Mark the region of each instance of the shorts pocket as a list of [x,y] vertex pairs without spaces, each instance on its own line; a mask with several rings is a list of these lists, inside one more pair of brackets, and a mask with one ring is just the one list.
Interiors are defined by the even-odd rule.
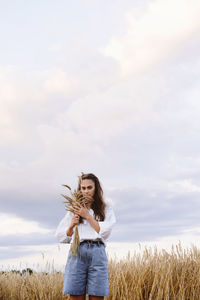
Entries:
[[100,252],[102,259],[106,261],[107,263],[108,260],[105,249],[106,248],[102,245],[100,249]]

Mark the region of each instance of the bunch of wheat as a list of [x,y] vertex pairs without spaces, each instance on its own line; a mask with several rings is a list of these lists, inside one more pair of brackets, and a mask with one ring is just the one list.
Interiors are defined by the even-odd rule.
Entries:
[[[60,194],[68,201],[64,201],[65,205],[65,209],[74,213],[74,206],[78,204],[78,203],[87,208],[89,208],[91,205],[94,199],[92,197],[88,196],[83,196],[82,192],[75,189],[73,193],[71,189],[68,185],[63,184],[66,188],[70,190],[71,196]],[[77,251],[80,246],[80,240],[79,236],[78,227],[79,226],[75,225],[74,238],[73,237],[72,250],[72,254],[73,254],[77,255]],[[82,221],[82,219],[80,216],[80,220],[79,223],[83,222]]]

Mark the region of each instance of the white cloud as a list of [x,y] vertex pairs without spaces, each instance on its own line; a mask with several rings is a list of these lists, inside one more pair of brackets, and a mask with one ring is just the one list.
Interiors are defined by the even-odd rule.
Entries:
[[200,2],[197,0],[187,1],[189,0],[171,0],[167,1],[163,0],[158,0],[154,1],[151,1],[139,15],[137,10],[127,13],[128,31],[125,36],[117,37],[118,36],[113,37],[108,45],[103,51],[104,54],[112,57],[120,63],[122,76],[127,76],[131,74],[137,74],[141,72],[146,71],[158,63],[163,61],[173,54],[176,54],[179,49],[190,39],[195,38],[199,38],[200,26],[200,21],[199,17],[200,9]]
[[169,182],[168,185],[169,190],[170,192],[174,192],[176,194],[191,193],[196,192],[200,192],[200,185],[194,184],[191,179],[183,179],[181,180],[174,180],[173,182]]
[[44,82],[44,90],[48,93],[60,93],[64,95],[68,95],[69,96],[75,92],[78,87],[79,83],[74,80],[76,79],[70,79],[66,72],[56,69],[58,70],[50,70],[50,72],[51,73],[47,74],[47,78]]
[[93,100],[96,98],[96,94],[100,94],[104,91],[108,89],[115,79],[113,68],[109,69],[109,65],[104,57],[100,55],[95,62],[97,65],[91,63],[93,70],[88,67],[84,71],[80,70],[77,74],[69,73],[58,67],[53,67],[42,70],[32,71],[27,74],[27,71],[18,67],[5,67],[0,69],[0,83],[1,87],[0,94],[0,102],[1,106],[0,117],[0,144],[7,145],[14,143],[19,143],[22,145],[30,139],[30,136],[38,137],[37,132],[37,126],[53,122],[57,115],[66,110],[66,106],[68,106],[73,102],[79,102],[80,98],[82,103],[84,103],[84,98],[92,94]]
[[4,236],[16,234],[26,234],[37,233],[41,234],[44,233],[48,233],[52,231],[41,227],[38,222],[34,221],[28,221],[16,216],[17,215],[5,214],[0,214],[1,223],[0,224],[0,236]]
[[[27,126],[24,126],[23,120],[26,120],[26,111],[27,113],[32,105],[35,106],[43,104],[45,101],[45,97],[36,80],[33,80],[33,74],[27,74],[26,71],[21,69],[17,67],[8,66],[0,69],[0,102],[1,106],[0,117],[0,144],[4,145],[8,144],[24,142],[27,136],[26,134]],[[38,72],[37,77],[41,76]]]
[[[76,135],[83,134],[89,142],[106,143],[112,137],[120,136],[127,129],[131,127],[134,133],[134,125],[144,123],[150,120],[156,119],[157,117],[153,110],[153,106],[160,92],[160,88],[162,85],[162,81],[158,76],[160,75],[153,75],[156,76],[151,78],[141,77],[135,79],[135,81],[130,80],[130,81],[121,82],[107,90],[95,95],[90,95],[87,97],[79,99],[73,102],[68,109],[60,113],[56,117],[58,128],[61,128],[67,132],[78,134]],[[160,83],[159,87],[157,86],[158,82]]]

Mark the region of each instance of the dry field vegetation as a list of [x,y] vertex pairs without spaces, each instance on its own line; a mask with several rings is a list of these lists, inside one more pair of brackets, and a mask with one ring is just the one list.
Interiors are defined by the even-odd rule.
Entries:
[[[194,300],[200,300],[200,250],[193,245],[191,248],[183,249],[179,243],[178,245],[172,246],[170,253],[163,249],[159,251],[156,247],[152,248],[146,248],[140,253],[134,252],[133,256],[129,254],[123,260],[109,259],[110,289],[110,296],[104,298],[107,300]],[[12,272],[1,272],[0,277],[0,300],[54,300],[69,299],[68,295],[62,296],[63,273],[54,270],[49,273],[26,273],[22,275]]]

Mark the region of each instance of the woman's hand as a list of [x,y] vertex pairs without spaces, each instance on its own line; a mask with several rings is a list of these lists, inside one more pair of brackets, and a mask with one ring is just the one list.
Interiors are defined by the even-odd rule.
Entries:
[[71,223],[70,227],[72,228],[76,225],[79,224],[80,216],[76,214],[72,216]]
[[87,206],[81,206],[81,204],[77,203],[78,204],[73,206],[74,210],[74,213],[79,215],[80,216],[85,219],[88,219],[90,215],[87,208],[85,207]]
[[77,214],[82,217],[86,219],[87,219],[90,224],[98,234],[100,231],[100,227],[98,221],[95,220],[89,213],[88,208],[87,210],[86,206],[81,206],[78,202],[76,206],[75,204],[73,207],[75,215],[76,214]]
[[66,232],[67,237],[68,236],[72,236],[73,232],[73,229],[75,225],[79,224],[80,217],[78,217],[80,216],[76,214],[72,216],[71,223],[69,227]]

